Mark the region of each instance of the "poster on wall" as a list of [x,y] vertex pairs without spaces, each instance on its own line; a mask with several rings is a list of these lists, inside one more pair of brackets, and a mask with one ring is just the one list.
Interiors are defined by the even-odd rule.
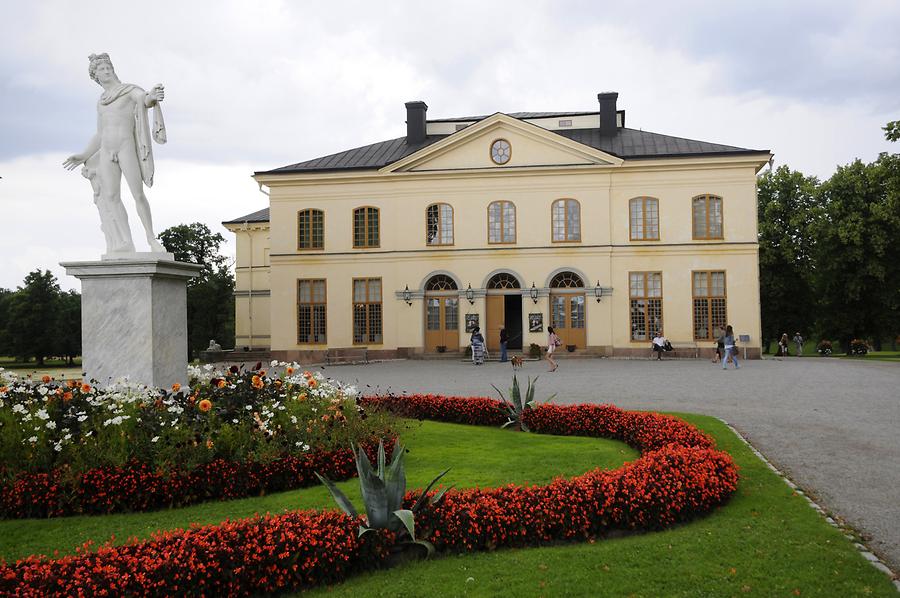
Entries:
[[465,332],[471,334],[477,326],[479,328],[479,314],[465,314]]
[[543,332],[543,313],[528,313],[529,327],[529,332]]

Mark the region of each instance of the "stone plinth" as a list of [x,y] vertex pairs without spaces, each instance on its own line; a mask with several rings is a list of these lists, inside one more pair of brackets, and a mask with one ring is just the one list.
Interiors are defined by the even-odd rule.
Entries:
[[186,282],[203,268],[198,265],[174,261],[170,254],[137,254],[130,258],[61,263],[68,273],[82,281],[82,361],[86,381],[93,380],[102,386],[124,375],[131,381],[167,389],[174,383],[186,384],[187,380],[187,361]]

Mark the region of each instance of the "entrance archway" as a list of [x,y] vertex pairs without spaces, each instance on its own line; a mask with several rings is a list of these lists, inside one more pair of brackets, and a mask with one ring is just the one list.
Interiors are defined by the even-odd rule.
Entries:
[[459,347],[459,296],[457,284],[452,278],[443,274],[438,274],[429,279],[425,285],[424,299],[425,311],[425,352],[436,352],[438,347],[445,347],[447,351],[457,351]]
[[521,350],[523,345],[521,284],[514,274],[500,272],[491,277],[486,284],[486,317],[485,332],[488,349],[492,351],[499,351],[499,333],[501,325],[506,328],[508,338],[507,348],[511,350],[516,349]]
[[565,345],[573,345],[577,348],[584,348],[586,344],[586,319],[585,284],[580,276],[570,271],[563,271],[555,275],[550,282],[550,324]]

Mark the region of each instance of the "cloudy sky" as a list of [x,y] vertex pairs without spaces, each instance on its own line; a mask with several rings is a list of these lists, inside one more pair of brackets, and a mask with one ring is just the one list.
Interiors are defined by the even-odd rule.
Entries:
[[[155,148],[156,178],[150,196],[156,232],[180,223],[203,222],[229,239],[225,251],[233,256],[232,236],[219,223],[267,206],[251,177],[252,171],[272,168],[405,134],[405,100],[426,100],[430,118],[513,111],[595,110],[598,91],[617,91],[629,127],[757,149],[772,149],[779,163],[826,179],[837,166],[859,158],[869,161],[890,148],[879,128],[900,115],[900,4],[894,0],[843,2],[623,2],[621,7],[607,2],[354,2],[246,1],[134,3],[0,0],[0,287],[15,288],[33,268],[53,269],[64,288],[80,288],[77,280],[65,276],[59,261],[97,259],[105,249],[88,181],[60,166],[68,155],[82,151],[96,129],[96,101],[101,90],[87,75],[88,54],[109,52],[121,80],[149,89],[158,81],[166,85],[164,108],[169,143]],[[138,225],[130,195],[124,193],[133,229]]]

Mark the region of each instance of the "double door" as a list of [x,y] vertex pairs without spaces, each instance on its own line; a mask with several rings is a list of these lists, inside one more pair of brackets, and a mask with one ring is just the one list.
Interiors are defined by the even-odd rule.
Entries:
[[459,349],[459,296],[425,296],[425,351],[430,352],[436,352],[438,346],[446,347],[446,351],[451,352]]
[[506,347],[510,350],[518,350],[523,348],[522,329],[522,298],[521,293],[517,293],[490,295],[486,296],[486,340],[489,351],[499,351],[499,343],[500,327],[504,326],[509,339]]
[[550,294],[550,324],[565,345],[575,345],[576,349],[586,347],[585,294]]

